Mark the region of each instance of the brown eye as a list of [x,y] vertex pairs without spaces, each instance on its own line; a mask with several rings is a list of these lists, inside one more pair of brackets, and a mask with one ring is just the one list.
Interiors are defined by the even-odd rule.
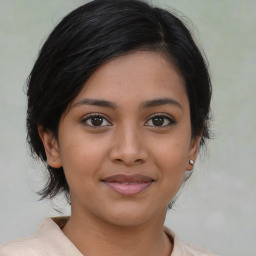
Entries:
[[103,122],[103,118],[98,116],[94,116],[96,117],[91,117],[91,124],[94,126],[101,126]]
[[157,117],[152,118],[152,122],[154,126],[162,126],[164,124],[165,118],[161,116],[157,116]]
[[110,126],[111,124],[104,116],[100,115],[90,115],[90,116],[82,120],[82,123],[84,123],[89,126],[96,127]]
[[174,125],[176,123],[171,117],[163,115],[156,115],[152,117],[145,123],[146,126],[159,127],[164,127]]

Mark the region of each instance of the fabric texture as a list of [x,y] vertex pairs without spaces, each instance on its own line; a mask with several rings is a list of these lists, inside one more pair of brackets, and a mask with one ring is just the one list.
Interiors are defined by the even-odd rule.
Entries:
[[[47,218],[35,234],[29,237],[13,241],[0,245],[0,256],[83,256],[79,250],[75,246],[64,234],[61,230],[64,226],[68,219],[68,217],[57,217],[55,218]],[[174,240],[174,244],[173,251],[170,256],[216,256],[216,255],[198,247],[186,244],[179,239],[171,230],[164,226],[164,230],[171,240]]]

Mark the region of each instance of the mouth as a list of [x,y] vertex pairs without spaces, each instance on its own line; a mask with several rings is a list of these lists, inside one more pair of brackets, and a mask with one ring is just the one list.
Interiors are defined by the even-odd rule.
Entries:
[[102,180],[103,183],[111,189],[118,193],[122,195],[131,196],[140,193],[150,187],[155,180],[147,176],[141,175],[142,174],[127,175],[120,174],[112,176],[106,178]]

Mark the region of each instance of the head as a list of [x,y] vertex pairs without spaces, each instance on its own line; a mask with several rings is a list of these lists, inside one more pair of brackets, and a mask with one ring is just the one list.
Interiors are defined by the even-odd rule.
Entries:
[[28,140],[32,153],[39,158],[46,164],[49,174],[49,179],[45,187],[41,192],[43,198],[48,197],[52,198],[60,192],[64,192],[69,198],[69,187],[62,167],[56,168],[48,164],[44,146],[39,134],[39,130],[50,132],[58,141],[60,120],[69,109],[72,102],[83,89],[88,81],[96,71],[112,60],[138,52],[152,52],[161,54],[175,68],[182,78],[189,103],[191,132],[191,138],[200,137],[200,146],[204,145],[209,136],[208,128],[211,93],[211,85],[206,63],[202,54],[196,45],[190,33],[184,24],[178,18],[168,11],[153,7],[146,3],[136,0],[95,0],[78,8],[65,17],[55,28],[44,44],[29,77],[27,91],[28,99],[27,122]]

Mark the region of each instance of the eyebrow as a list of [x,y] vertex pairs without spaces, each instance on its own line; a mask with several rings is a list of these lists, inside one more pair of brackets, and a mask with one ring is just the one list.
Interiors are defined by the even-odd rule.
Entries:
[[114,109],[118,108],[117,107],[117,105],[109,101],[100,99],[90,99],[87,98],[83,99],[75,103],[73,106],[74,107],[82,105],[92,105],[96,106],[109,108]]
[[170,104],[168,105],[174,105],[182,109],[183,109],[182,105],[177,101],[171,98],[158,98],[160,99],[155,99],[147,101],[142,104],[142,108],[146,108],[158,106]]
[[[75,107],[83,105],[90,105],[108,108],[115,109],[119,107],[114,103],[106,100],[100,99],[90,99],[86,98],[77,102],[72,106]],[[155,99],[143,102],[141,105],[141,108],[148,108],[152,107],[165,105],[170,104],[168,105],[173,105],[177,106],[182,109],[182,105],[177,101],[171,98],[158,98],[160,99]]]

